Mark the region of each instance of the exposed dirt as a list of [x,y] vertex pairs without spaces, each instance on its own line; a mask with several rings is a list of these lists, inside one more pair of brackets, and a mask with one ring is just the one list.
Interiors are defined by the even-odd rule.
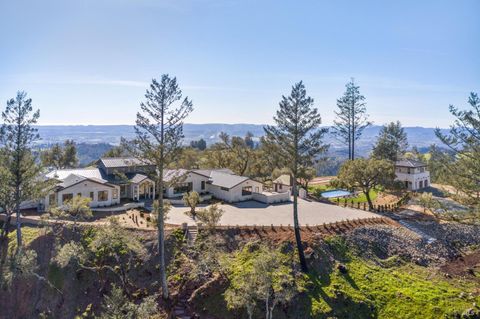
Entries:
[[325,185],[329,183],[332,179],[336,178],[336,176],[324,176],[320,177],[317,177],[313,179],[309,182],[309,185]]
[[375,205],[391,205],[397,202],[400,198],[399,196],[381,192],[383,193],[378,194],[378,195],[374,202]]
[[478,277],[480,282],[480,249],[473,252],[460,257],[452,261],[447,262],[442,266],[440,268],[441,271],[449,275],[456,276],[461,276]]

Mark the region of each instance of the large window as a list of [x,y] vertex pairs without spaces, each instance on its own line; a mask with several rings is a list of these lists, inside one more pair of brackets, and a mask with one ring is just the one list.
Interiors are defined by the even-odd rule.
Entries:
[[98,201],[100,202],[109,200],[108,199],[108,191],[104,191],[106,190],[102,191],[99,191],[98,194]]
[[242,190],[242,196],[247,196],[252,194],[252,187],[250,186],[245,186],[247,187],[243,187]]
[[180,193],[184,193],[192,191],[193,187],[193,185],[190,181],[189,183],[182,183],[175,185],[174,189],[174,193],[176,194]]
[[62,203],[68,200],[71,200],[73,198],[73,194],[71,193],[67,194],[63,194],[62,197]]

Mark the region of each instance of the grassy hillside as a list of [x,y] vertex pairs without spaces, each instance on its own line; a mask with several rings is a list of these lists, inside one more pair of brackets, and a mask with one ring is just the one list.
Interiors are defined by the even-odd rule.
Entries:
[[[300,277],[301,292],[287,305],[278,305],[273,316],[278,319],[297,318],[377,318],[382,319],[423,318],[478,318],[460,316],[469,309],[479,312],[473,303],[480,304],[480,272],[476,269],[468,275],[450,276],[438,270],[441,263],[422,266],[415,264],[407,251],[414,248],[421,255],[425,246],[413,247],[411,241],[402,240],[402,232],[394,236],[395,226],[384,226],[386,230],[391,229],[389,241],[406,243],[400,255],[386,252],[378,253],[385,244],[375,241],[367,249],[360,246],[355,234],[320,237],[312,234],[304,239],[310,252],[310,274]],[[253,241],[285,252],[285,259],[297,269],[292,236],[281,237],[277,234],[250,232],[227,231],[200,235],[194,248],[187,246],[179,229],[169,234],[167,242],[169,261],[169,280],[173,295],[191,297],[190,309],[202,318],[248,318],[245,309],[235,310],[228,309],[224,294],[229,285],[228,277],[203,273],[199,276],[201,268],[210,262],[211,255],[206,248],[214,242],[223,258],[227,258]],[[31,278],[20,279],[9,289],[0,289],[0,306],[4,305],[6,314],[20,313],[27,315],[49,314],[48,318],[70,317],[74,314],[92,318],[101,310],[102,295],[108,292],[109,284],[105,285],[107,291],[103,291],[98,278],[94,273],[76,270],[72,265],[62,269],[53,262],[56,244],[51,235],[38,228],[24,227],[24,240],[28,246],[38,252],[39,273],[44,276],[57,288],[64,292],[62,299],[57,292]],[[136,232],[131,235],[139,237],[148,252],[145,261],[135,263],[129,274],[132,295],[136,300],[159,291],[154,232]],[[263,303],[257,303],[254,318],[264,318]],[[69,242],[72,238],[68,232],[64,232],[56,241]],[[116,282],[116,277],[108,276],[99,278],[111,284]],[[159,313],[167,313],[168,305],[159,302]],[[12,242],[11,249],[15,248],[15,231],[10,234]],[[34,310],[32,304],[20,300],[38,300]],[[23,297],[15,302],[15,296]]]

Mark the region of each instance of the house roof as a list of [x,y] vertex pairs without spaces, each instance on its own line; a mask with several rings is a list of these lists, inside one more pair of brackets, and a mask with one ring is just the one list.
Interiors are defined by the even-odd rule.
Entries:
[[114,157],[110,158],[100,158],[100,162],[102,163],[104,167],[109,168],[125,167],[136,166],[143,166],[152,165],[147,161],[132,157]]
[[291,176],[287,174],[282,174],[284,175],[281,175],[276,179],[272,182],[275,183],[290,186],[292,185],[292,180]]
[[167,169],[169,170],[165,170],[163,175],[163,179],[165,182],[169,182],[173,180],[181,177],[188,173],[189,173],[189,171],[185,169]]
[[173,170],[166,170],[164,174],[164,181],[169,182],[176,178],[179,178],[189,173],[194,173],[208,178],[211,184],[220,187],[231,188],[249,179],[248,177],[240,176],[236,175],[229,169],[196,169],[192,170],[180,169],[175,169]]
[[84,181],[90,181],[98,184],[105,185],[109,187],[113,187],[113,185],[109,184],[107,181],[93,177],[87,177],[79,175],[74,174],[70,174],[61,181],[57,186],[61,188],[61,189],[65,189],[71,187],[80,183]]
[[395,162],[395,166],[406,167],[415,168],[419,167],[423,167],[427,166],[425,163],[418,161],[410,159],[403,159]]
[[248,177],[240,176],[223,172],[222,171],[218,171],[212,170],[210,176],[210,180],[211,184],[217,186],[227,188],[232,188],[245,181],[250,179]]
[[142,174],[138,174],[139,173],[135,174],[127,174],[127,178],[128,177],[130,182],[136,184],[138,184],[147,179],[149,179],[148,176]]
[[235,174],[230,169],[226,168],[222,168],[218,169],[196,169],[191,171],[194,173],[208,177],[211,175],[212,171],[221,172],[228,174]]
[[89,178],[94,178],[106,182],[107,180],[103,177],[101,172],[100,169],[96,168],[84,168],[82,169],[70,169],[54,170],[46,174],[46,177],[51,179],[52,178],[57,179],[62,181],[66,179],[69,175],[75,175],[84,177]]

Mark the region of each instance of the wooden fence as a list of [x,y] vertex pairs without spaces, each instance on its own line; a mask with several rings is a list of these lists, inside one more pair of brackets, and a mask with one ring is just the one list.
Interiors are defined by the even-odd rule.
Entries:
[[349,198],[338,198],[334,202],[332,199],[331,203],[339,206],[353,208],[362,210],[366,211],[381,212],[395,212],[399,210],[409,201],[411,197],[411,193],[406,193],[404,196],[394,203],[382,205],[373,205],[373,209],[370,209],[368,203],[364,202],[365,203],[358,203],[360,202],[355,203],[353,199]]

